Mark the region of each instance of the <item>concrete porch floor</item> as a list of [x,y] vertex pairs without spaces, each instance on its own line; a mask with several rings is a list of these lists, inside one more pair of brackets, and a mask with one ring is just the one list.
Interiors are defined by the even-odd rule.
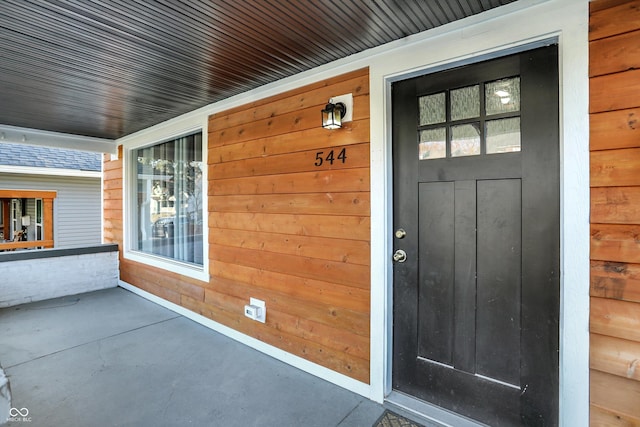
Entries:
[[[385,410],[383,406],[278,361],[121,288],[106,290],[17,306],[0,310],[0,363],[10,381],[13,408],[28,408],[32,426],[287,426],[323,427],[371,426]],[[26,424],[9,421],[10,426]]]

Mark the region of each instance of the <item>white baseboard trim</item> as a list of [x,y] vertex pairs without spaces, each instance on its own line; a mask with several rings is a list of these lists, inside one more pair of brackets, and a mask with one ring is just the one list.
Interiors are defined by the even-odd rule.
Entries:
[[249,336],[212,320],[176,304],[159,297],[119,279],[119,286],[146,299],[226,336],[291,366],[365,397],[369,399],[371,394],[370,385],[363,383],[297,356]]

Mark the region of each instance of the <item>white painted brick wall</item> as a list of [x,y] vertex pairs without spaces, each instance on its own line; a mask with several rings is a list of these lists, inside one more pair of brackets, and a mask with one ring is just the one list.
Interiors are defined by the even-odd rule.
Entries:
[[118,286],[118,251],[107,252],[15,261],[0,262],[0,308],[13,306],[26,303],[114,287]]

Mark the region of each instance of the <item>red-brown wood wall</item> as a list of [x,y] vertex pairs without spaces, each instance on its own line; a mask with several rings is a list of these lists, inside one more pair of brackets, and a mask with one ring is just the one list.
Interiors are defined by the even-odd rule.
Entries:
[[[127,282],[264,342],[363,382],[369,383],[370,248],[369,91],[368,69],[363,69],[210,116],[209,122],[208,149],[208,185],[210,282],[203,282],[121,258],[121,279]],[[121,153],[118,160],[105,159],[105,235],[107,241],[122,242],[122,162]],[[352,92],[354,99],[354,120],[338,130],[329,131],[320,127],[320,111],[331,97]],[[266,301],[267,315],[266,325],[243,316],[243,309],[251,296]]]
[[591,256],[590,369],[590,416],[592,426],[640,426],[640,1],[599,0],[590,3],[590,100]]

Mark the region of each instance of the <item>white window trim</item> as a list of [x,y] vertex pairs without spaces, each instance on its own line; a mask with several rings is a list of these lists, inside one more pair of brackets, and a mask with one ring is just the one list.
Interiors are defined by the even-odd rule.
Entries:
[[[207,133],[207,118],[197,117],[185,117],[181,120],[174,120],[118,140],[118,144],[123,144],[123,250],[123,258],[175,273],[209,283],[208,200]],[[135,195],[132,191],[126,191],[135,187],[137,181],[131,162],[132,153],[137,149],[162,143],[197,132],[202,132],[203,182],[202,194],[203,224],[203,265],[199,266],[147,253],[134,249],[135,222],[135,213],[136,205],[134,201]]]

